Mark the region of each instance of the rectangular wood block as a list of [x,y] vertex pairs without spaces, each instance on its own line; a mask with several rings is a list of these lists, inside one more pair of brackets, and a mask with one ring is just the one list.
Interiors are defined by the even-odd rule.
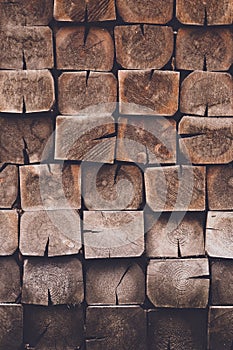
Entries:
[[209,340],[208,349],[215,350],[232,350],[233,328],[233,306],[228,306],[223,307],[219,306],[210,307],[209,314]]
[[205,167],[199,166],[193,166],[183,165],[181,166],[172,166],[149,168],[145,169],[145,177],[146,199],[147,203],[153,211],[157,212],[166,211],[201,211],[205,210]]
[[188,259],[182,260],[178,259],[166,260],[150,260],[149,262],[147,274],[147,294],[151,302],[157,307],[184,308],[205,308],[208,303],[210,281],[208,259],[196,259]]
[[14,165],[7,165],[6,167],[0,168],[0,194],[1,192],[0,201],[0,207],[10,209],[14,204],[17,198],[18,192],[18,167]]
[[119,70],[118,74],[119,80],[119,90],[120,112],[121,114],[144,115],[171,116],[175,114],[178,109],[179,83],[179,72],[148,70]]
[[211,275],[211,298],[212,296],[211,304],[216,305],[233,305],[233,296],[232,292],[233,278],[233,260],[222,259],[216,260],[211,261],[210,267]]
[[0,210],[0,255],[3,256],[7,255],[11,255],[15,252],[18,247],[18,215],[16,210]]
[[47,210],[70,209],[79,209],[81,206],[81,181],[80,166],[73,164],[42,164],[38,165],[29,165],[20,167],[20,177],[21,201],[22,209],[26,211]]
[[11,350],[20,349],[23,343],[23,309],[22,305],[16,304],[0,304],[0,317],[1,321],[0,334],[0,350]]
[[77,258],[71,257],[62,257],[50,259],[42,258],[31,258],[24,261],[24,270],[22,294],[22,302],[25,304],[50,305],[52,303],[53,305],[62,304],[81,304],[84,298],[83,283],[83,277],[82,264]]
[[15,303],[17,302],[21,292],[21,287],[20,268],[16,261],[13,257],[9,256],[11,257],[0,257],[0,287],[1,285],[0,292],[0,303]]
[[130,257],[143,255],[144,247],[144,227],[143,212],[141,211],[89,211],[84,211],[83,231],[85,251],[85,258],[89,259],[91,258]]

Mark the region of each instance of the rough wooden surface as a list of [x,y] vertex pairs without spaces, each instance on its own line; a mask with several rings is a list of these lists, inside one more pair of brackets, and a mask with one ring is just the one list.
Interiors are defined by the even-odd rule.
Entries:
[[46,350],[51,349],[62,350],[81,349],[84,342],[84,328],[83,309],[80,307],[69,306],[65,305],[65,306],[60,305],[58,306],[24,306],[24,333],[25,343],[28,344],[28,349],[39,350]]
[[145,276],[141,267],[136,262],[120,259],[122,260],[100,260],[90,261],[87,266],[86,277],[86,300],[89,305],[102,305],[117,304],[117,305],[143,304],[145,299]]
[[147,203],[153,211],[187,211],[185,210],[194,211],[201,211],[205,210],[205,167],[197,166],[189,166],[185,165],[183,166],[171,166],[151,168],[147,168],[145,171],[145,179],[146,199]]
[[85,258],[89,259],[92,258],[102,258],[125,257],[141,256],[144,250],[144,227],[143,212],[141,211],[84,211],[83,232],[85,251]]
[[233,85],[233,80],[231,75],[227,73],[205,72],[200,71],[196,71],[188,75],[181,85],[180,107],[180,111],[183,113],[193,114],[203,116],[233,116],[233,97],[232,93]]
[[48,250],[48,257],[53,256],[77,254],[82,246],[81,239],[80,216],[75,210],[56,210],[54,211],[45,211],[27,212],[22,215],[20,223],[20,243],[19,247],[22,254],[32,256],[44,256],[46,249]]
[[170,349],[175,350],[179,350],[183,349],[188,350],[206,350],[206,336],[207,332],[206,317],[206,310],[187,310],[158,309],[148,311],[148,343],[149,345],[148,350],[166,350]]
[[1,321],[0,334],[0,350],[11,350],[20,349],[23,342],[23,309],[21,305],[11,304],[0,304],[0,317]]
[[116,50],[116,60],[123,68],[132,69],[160,69],[169,61],[172,55],[174,42],[172,27],[163,26],[141,25],[132,25],[130,26],[116,26],[114,30]]
[[205,22],[209,25],[215,25],[232,24],[233,4],[231,0],[224,0],[220,1],[216,0],[208,0],[210,1],[198,0],[194,1],[190,0],[177,0],[176,5],[176,15],[179,21],[184,24],[201,25],[205,24]]
[[209,273],[208,259],[204,259],[166,260],[150,260],[147,273],[147,294],[151,302],[157,307],[186,308],[204,308],[207,306],[208,302],[210,278]]
[[62,28],[57,32],[56,39],[57,69],[89,70],[109,71],[113,68],[114,52],[114,46],[112,38],[110,34],[106,29],[92,26],[86,34],[85,27],[81,26],[81,27]]
[[172,19],[173,11],[173,0],[168,0],[165,2],[161,0],[156,1],[156,7],[153,1],[148,0],[144,1],[145,0],[140,0],[136,2],[133,0],[116,0],[116,4],[119,14],[125,22],[136,22],[149,23],[164,24],[168,22]]
[[73,115],[90,113],[95,115],[98,113],[107,113],[111,114],[116,109],[117,93],[117,81],[115,77],[112,73],[106,73],[90,72],[90,74],[87,72],[67,72],[69,73],[64,73],[59,77],[58,84],[58,101],[60,113],[64,115]]
[[188,213],[186,214],[182,213],[175,212],[171,213],[163,213],[159,218],[152,214],[147,214],[145,219],[147,231],[146,236],[146,255],[151,258],[164,257],[182,257],[200,255],[204,255],[204,242],[203,217],[196,215],[198,214]]
[[232,350],[233,328],[233,306],[227,307],[223,307],[217,306],[215,307],[210,307],[209,316],[209,349],[214,350]]
[[90,22],[95,21],[101,21],[114,20],[116,19],[115,2],[114,0],[78,0],[74,1],[70,0],[55,0],[54,9],[54,16],[56,20],[61,21],[82,22],[86,21]]
[[145,350],[146,336],[146,316],[145,311],[140,307],[134,306],[116,307],[87,307],[86,324],[86,350],[98,350],[102,349],[109,350],[130,349]]
[[143,200],[143,183],[142,174],[139,168],[133,165],[118,165],[86,164],[82,163],[82,194],[86,208],[90,210],[121,210],[125,209],[130,210],[134,210],[139,209]]
[[159,118],[150,117],[142,118],[139,117],[131,118],[120,117],[118,121],[117,150],[116,156],[117,160],[131,162],[147,164],[153,164],[160,163],[158,164],[175,163],[176,161],[176,122],[173,120],[157,117]]
[[208,200],[209,210],[233,210],[233,164],[228,165],[220,165],[210,166],[207,171],[207,180]]
[[51,259],[41,258],[32,258],[24,261],[24,270],[22,294],[22,302],[25,304],[36,304],[40,305],[59,304],[80,304],[83,300],[84,296],[83,287],[83,275],[81,262],[76,258],[69,258],[65,257],[63,258],[55,258]]
[[119,82],[120,113],[125,114],[131,114],[135,115],[139,114],[150,115],[159,115],[170,116],[174,115],[178,108],[179,80],[179,72],[164,71],[144,70],[133,71],[135,70],[126,70],[128,71],[119,70],[118,74]]
[[0,257],[0,286],[1,284],[0,293],[0,303],[15,303],[20,295],[21,291],[20,278],[20,269],[18,265],[13,257]]
[[206,227],[206,250],[209,256],[216,257],[225,258],[229,258],[233,259],[233,212],[221,212],[212,211],[208,212]]
[[92,115],[80,116],[58,116],[56,120],[56,132],[55,155],[55,159],[76,160],[105,163],[113,163],[114,161],[116,140],[115,131],[115,122],[113,117],[109,116],[100,116],[96,119],[96,114]]
[[0,254],[1,256],[10,255],[14,253],[18,247],[18,215],[16,211],[17,210],[0,210]]
[[53,77],[48,70],[34,70],[14,71],[2,70],[0,73],[0,94],[1,98],[0,105],[0,112],[15,113],[30,113],[48,111],[52,108],[55,98]]
[[17,166],[13,165],[8,165],[2,170],[0,170],[0,194],[1,192],[0,201],[0,207],[3,208],[12,208],[17,198],[18,192],[18,170]]
[[232,293],[233,277],[232,271],[233,267],[233,260],[221,259],[223,260],[218,260],[212,261],[210,265],[211,270],[211,304],[216,305],[233,305],[233,295]]
[[17,27],[11,26],[4,29],[0,28],[0,69],[21,69],[25,68],[30,69],[36,69],[53,68],[53,53],[52,32],[49,27]]
[[1,131],[0,146],[0,162],[24,164],[25,160],[31,162],[40,162],[49,155],[49,150],[52,140],[53,125],[52,118],[48,116],[42,116],[44,117],[37,116],[29,117],[25,116],[21,118],[17,117],[12,117],[4,116],[0,118],[0,127]]
[[233,38],[232,33],[230,29],[222,28],[208,28],[179,28],[176,43],[176,68],[187,70],[202,70],[205,64],[208,71],[221,71],[228,70],[233,62],[233,52],[232,54]]
[[81,183],[80,166],[72,164],[43,164],[39,165],[20,166],[20,171],[21,204],[23,210],[30,211],[40,210],[47,209],[45,210],[70,209],[79,209],[81,205]]
[[180,148],[182,153],[194,164],[219,164],[228,163],[233,160],[233,119],[227,118],[209,118],[184,116],[179,124],[179,134],[183,137],[179,139]]

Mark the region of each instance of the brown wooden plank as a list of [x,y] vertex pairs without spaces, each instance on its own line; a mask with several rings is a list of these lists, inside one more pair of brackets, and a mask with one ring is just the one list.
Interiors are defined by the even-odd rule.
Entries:
[[55,98],[53,77],[48,70],[34,70],[14,71],[2,70],[0,73],[0,93],[1,97],[0,108],[0,112],[17,113],[30,113],[48,111],[52,108]]
[[20,276],[20,268],[13,257],[0,257],[0,286],[1,284],[0,293],[0,303],[15,303],[18,299],[20,295],[21,291]]
[[171,166],[151,168],[147,168],[145,171],[145,178],[146,200],[151,209],[156,212],[167,211],[201,211],[205,210],[205,167],[197,166],[191,166],[183,165],[181,166]]
[[227,73],[205,72],[200,71],[196,71],[188,75],[181,86],[180,108],[181,112],[185,113],[198,115],[203,116],[206,114],[206,116],[229,116],[233,115],[233,97],[232,93],[233,85],[233,80],[231,75]]
[[208,213],[206,227],[206,250],[209,256],[215,257],[228,258],[233,258],[233,237],[232,233],[233,227],[233,212],[223,212],[209,211]]
[[199,259],[188,259],[182,260],[178,259],[168,260],[150,260],[147,273],[147,294],[151,302],[157,307],[186,308],[204,308],[208,305],[209,287],[210,281],[209,272],[208,259]]
[[178,108],[179,80],[179,73],[169,71],[131,70],[125,71],[121,70],[118,72],[119,80],[119,89],[120,109],[120,113],[125,114],[131,114],[135,115],[140,114],[149,115],[170,116],[174,115]]
[[117,160],[138,163],[149,164],[153,164],[160,163],[158,164],[175,163],[176,161],[176,122],[170,119],[149,117],[143,118],[138,117],[130,118],[122,117],[118,119],[117,151],[116,156]]
[[210,265],[211,271],[211,304],[216,305],[233,305],[233,293],[232,295],[233,276],[232,272],[233,266],[233,260],[221,259],[223,260],[216,260],[212,261]]
[[59,69],[88,70],[109,71],[113,68],[114,54],[114,47],[112,38],[110,34],[106,29],[97,27],[91,27],[87,34],[84,26],[80,27],[71,27],[61,28],[57,33],[56,37],[57,59],[57,68]]
[[114,30],[116,50],[116,57],[117,61],[123,68],[132,69],[161,69],[169,61],[172,55],[174,42],[172,27],[163,26],[143,25],[129,25],[127,26],[116,26]]
[[156,7],[153,1],[147,0],[140,0],[136,2],[133,0],[116,0],[117,9],[120,15],[125,22],[153,23],[160,24],[164,24],[168,22],[172,19],[173,11],[173,0],[168,0],[165,2],[161,0],[156,1]]
[[210,307],[209,314],[209,349],[214,350],[232,350],[233,328],[233,306],[226,307],[216,306],[214,307]]
[[208,200],[209,210],[233,210],[233,168],[232,163],[228,165],[220,165],[210,166],[207,170],[207,182]]
[[0,201],[0,207],[3,208],[12,208],[12,207],[15,202],[17,198],[18,192],[18,170],[17,166],[12,165],[8,165],[2,170],[0,170],[0,194],[1,192]]
[[146,224],[146,255],[151,258],[164,257],[183,257],[199,255],[205,255],[204,246],[203,218],[202,217],[192,213],[182,213],[174,212],[172,213],[163,213],[158,219],[158,216],[153,214],[147,214],[145,218]]
[[213,25],[232,24],[233,4],[231,0],[224,0],[220,1],[216,0],[211,0],[207,1],[201,0],[194,1],[190,0],[177,0],[176,5],[176,15],[179,21],[184,24],[203,25],[206,21],[207,25]]
[[143,200],[143,182],[141,170],[136,166],[130,165],[86,164],[82,163],[82,194],[86,208],[90,210],[125,210],[123,209],[132,210],[139,209]]
[[14,253],[18,247],[18,215],[16,211],[17,210],[0,210],[0,255],[2,256],[6,255],[10,255]]
[[20,250],[23,255],[36,256],[44,256],[46,249],[48,252],[48,257],[53,256],[77,254],[80,250],[82,248],[81,237],[80,218],[78,213],[73,210],[58,210],[54,211],[46,211],[26,212],[22,215],[20,223]]
[[133,257],[142,255],[144,251],[144,228],[143,211],[84,211],[83,232],[85,251],[85,258],[89,259],[92,258],[102,258],[125,257]]
[[186,310],[156,309],[154,310],[149,310],[148,315],[148,321],[149,325],[148,330],[148,343],[149,345],[148,350],[168,350],[169,348],[173,350],[179,350],[183,349],[188,350],[206,350],[207,327],[206,318],[206,310]]
[[1,321],[0,336],[0,350],[11,350],[20,349],[23,343],[23,309],[21,305],[14,304],[0,304],[0,317]]
[[30,211],[41,210],[46,209],[46,210],[69,209],[79,209],[81,206],[81,188],[80,167],[79,165],[65,164],[64,165],[58,164],[42,164],[40,165],[36,165],[20,166],[20,173],[21,202],[23,210]]
[[114,259],[115,260],[100,260],[90,261],[87,266],[86,277],[86,300],[89,305],[103,305],[116,304],[118,305],[143,304],[145,299],[145,276],[141,267],[135,262],[122,259],[118,260]]
[[203,27],[199,28],[179,28],[176,43],[176,68],[188,70],[201,70],[206,66],[207,71],[223,71],[228,70],[233,62],[233,55],[232,50],[233,42],[233,38],[231,30],[224,28],[210,28]]
[[233,160],[233,119],[227,118],[209,118],[184,116],[179,124],[179,134],[183,137],[179,139],[179,143],[181,151],[193,164],[219,164],[228,163]]
[[49,305],[51,303],[55,305],[58,304],[80,304],[83,300],[84,296],[83,287],[83,275],[81,262],[76,258],[69,258],[66,257],[62,258],[55,258],[51,259],[41,258],[32,258],[24,261],[24,270],[22,294],[22,302],[25,304]]
[[113,113],[116,107],[117,95],[117,81],[115,77],[112,73],[108,73],[90,72],[90,75],[86,72],[67,72],[69,73],[64,73],[59,77],[58,84],[58,96],[59,110],[61,114],[66,115],[88,114],[91,113],[96,115],[96,113]]
[[49,152],[51,152],[52,146],[51,144],[52,140],[53,125],[52,118],[48,116],[42,116],[44,117],[36,116],[31,117],[24,116],[23,118],[2,116],[4,117],[0,117],[0,127],[1,131],[0,146],[0,162],[24,164],[25,160],[32,162],[40,162],[49,156]]
[[99,350],[101,349],[110,350],[129,349],[146,350],[146,313],[142,308],[137,306],[117,307],[110,306],[108,307],[87,307],[86,326],[86,350]]
[[65,306],[60,305],[56,306],[32,306],[26,305],[24,308],[24,334],[25,342],[29,346],[25,349],[42,350],[54,349],[59,350],[81,349],[84,339],[84,329],[83,310],[81,307],[69,306],[65,305]]

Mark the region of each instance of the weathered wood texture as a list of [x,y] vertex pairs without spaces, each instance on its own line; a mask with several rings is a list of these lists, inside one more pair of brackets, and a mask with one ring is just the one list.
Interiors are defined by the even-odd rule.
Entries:
[[114,0],[78,0],[74,1],[70,0],[55,0],[54,9],[54,16],[56,20],[61,21],[81,22],[88,21],[86,22],[99,21],[103,21],[114,20],[116,19],[115,2]]
[[69,258],[66,257],[62,258],[55,258],[51,259],[41,258],[32,258],[24,261],[24,270],[22,294],[22,302],[25,304],[49,305],[51,303],[55,305],[58,304],[78,304],[82,303],[84,297],[82,263],[76,258]]
[[233,259],[233,212],[220,212],[212,211],[208,212],[206,227],[206,250],[209,256],[214,257],[229,258]]
[[181,23],[187,24],[198,25],[204,25],[206,21],[207,25],[215,25],[232,24],[233,17],[233,4],[231,0],[224,0],[220,1],[216,0],[208,0],[210,1],[198,0],[194,1],[190,0],[177,0],[176,5],[176,15],[178,19]]
[[164,24],[168,22],[172,19],[173,11],[173,0],[168,0],[165,2],[162,0],[156,1],[156,6],[153,1],[148,0],[144,1],[145,0],[140,0],[136,2],[133,0],[116,0],[116,3],[119,14],[123,19],[126,22],[152,23],[160,24]]
[[87,266],[86,277],[86,300],[89,305],[102,305],[117,304],[121,305],[128,304],[143,304],[145,299],[145,275],[141,267],[136,262],[120,259],[122,260],[117,260],[102,260],[90,261]]
[[18,215],[16,211],[17,210],[0,210],[0,254],[1,256],[10,255],[14,253],[18,247]]
[[180,111],[183,113],[193,114],[203,116],[206,114],[206,116],[233,116],[233,80],[231,75],[227,73],[204,72],[200,71],[196,71],[188,75],[181,85],[180,107]]
[[81,180],[80,167],[79,165],[65,164],[64,165],[58,164],[43,164],[37,165],[20,166],[20,178],[21,200],[22,209],[28,211],[33,211],[47,209],[45,210],[70,209],[79,209],[81,205]]
[[45,159],[50,155],[52,146],[51,144],[53,139],[52,135],[53,131],[53,125],[52,118],[48,116],[42,116],[44,117],[37,116],[29,117],[25,116],[21,118],[15,117],[4,116],[0,118],[0,128],[1,132],[0,145],[0,162],[7,163],[13,163],[24,164],[25,160],[32,162],[39,162]]
[[57,67],[59,69],[89,70],[109,71],[113,68],[114,54],[114,46],[112,38],[110,34],[106,29],[97,27],[91,27],[87,34],[84,26],[80,27],[62,28],[57,32],[56,39]]
[[228,165],[220,165],[210,166],[207,170],[207,180],[208,200],[209,210],[233,210],[233,164]]
[[166,260],[150,260],[147,273],[147,294],[152,303],[157,307],[186,308],[204,308],[208,305],[209,287],[210,282],[208,260],[209,259],[204,259]]
[[26,305],[24,308],[24,338],[26,344],[28,344],[28,349],[39,350],[46,350],[51,349],[62,350],[81,349],[84,342],[84,329],[83,310],[81,307],[67,306],[68,305],[62,306],[32,306]]
[[172,55],[173,51],[174,40],[172,27],[162,26],[142,25],[133,25],[129,26],[116,26],[114,32],[115,36],[116,56],[117,61],[123,68],[132,69],[161,69],[169,61]]
[[19,25],[25,26],[44,25],[48,25],[52,19],[53,13],[53,0],[42,0],[44,1],[38,0],[14,0],[10,1],[0,0],[0,11],[1,15],[0,22],[0,26],[10,25],[14,26]]
[[4,304],[0,304],[0,317],[1,321],[0,334],[0,350],[11,350],[20,349],[23,343],[23,309],[21,305]]
[[160,163],[158,164],[175,163],[176,161],[176,122],[173,120],[157,117],[159,118],[150,117],[143,118],[139,117],[131,118],[120,117],[118,121],[117,148],[116,156],[117,160],[131,162],[147,164],[153,164]]
[[153,211],[189,211],[201,211],[205,210],[205,167],[197,166],[185,166],[171,166],[151,168],[147,168],[145,171],[145,179],[146,199],[147,203]]
[[0,112],[17,113],[30,113],[48,111],[53,107],[55,98],[53,77],[48,70],[27,70],[22,71],[18,70],[13,71],[3,70],[0,73],[0,94],[1,98],[0,103]]
[[30,69],[37,69],[52,68],[53,66],[53,53],[52,32],[49,27],[27,27],[12,26],[8,27],[0,28],[0,69],[21,69],[25,68]]
[[85,251],[85,258],[102,258],[125,257],[141,256],[144,251],[144,227],[143,212],[141,211],[98,211],[84,211],[83,231]]
[[233,306],[230,307],[210,307],[209,316],[209,349],[214,350],[232,350],[233,328]]
[[86,350],[98,350],[102,349],[109,350],[130,349],[145,350],[146,338],[146,315],[144,310],[140,307],[136,306],[120,307],[115,306],[115,307],[87,307],[86,324]]
[[60,113],[64,115],[88,114],[90,113],[95,115],[101,113],[107,113],[111,114],[116,108],[117,94],[117,81],[115,77],[112,73],[106,73],[90,72],[90,74],[87,72],[67,72],[69,73],[64,73],[59,77],[58,84],[58,104]]
[[164,257],[183,257],[199,255],[205,255],[204,244],[204,240],[203,217],[197,215],[192,213],[182,213],[174,212],[172,213],[164,213],[159,217],[153,214],[147,214],[145,218],[146,228],[146,255],[151,258]]
[[143,200],[143,180],[141,171],[137,166],[131,165],[118,165],[116,164],[112,165],[104,164],[106,165],[86,164],[82,163],[82,194],[86,208],[90,210],[135,210],[140,208]]
[[0,286],[1,284],[0,293],[0,302],[3,303],[15,303],[20,295],[21,291],[20,278],[20,268],[16,262],[13,257],[0,257]]
[[80,216],[75,210],[56,210],[54,211],[45,211],[27,212],[22,215],[20,225],[20,250],[23,255],[36,256],[44,256],[46,249],[48,250],[48,257],[53,256],[77,254],[82,247],[81,238]]
[[211,304],[216,305],[233,305],[233,296],[232,292],[233,278],[232,269],[233,271],[233,260],[228,260],[224,259],[222,260],[218,260],[212,261],[210,265],[211,279]]
[[219,164],[228,163],[233,160],[233,119],[227,118],[209,118],[184,116],[179,124],[179,133],[181,136],[179,143],[181,151],[193,164]]
[[18,192],[18,167],[14,165],[8,165],[2,170],[0,170],[0,194],[1,192],[0,199],[0,207],[3,208],[12,208],[17,198]]
[[206,350],[206,338],[207,333],[206,314],[206,310],[182,310],[158,309],[148,311],[148,350],[169,350],[167,349],[178,350],[184,349],[187,350]]
[[232,32],[230,29],[222,28],[208,28],[179,28],[176,43],[176,68],[188,70],[201,70],[206,66],[207,71],[221,71],[228,70],[233,62],[233,51],[232,53],[233,39]]
[[79,160],[92,162],[109,163],[113,163],[114,161],[116,140],[115,131],[115,122],[113,117],[109,116],[99,116],[96,119],[96,114],[91,115],[81,116],[58,116],[56,120],[56,132],[55,155],[55,159],[64,160]]
[[170,116],[174,115],[178,108],[179,82],[179,73],[168,71],[140,70],[136,71],[132,70],[124,71],[120,69],[118,73],[119,81],[119,89],[120,113],[125,114],[131,114],[135,115],[139,114],[150,115],[159,115]]

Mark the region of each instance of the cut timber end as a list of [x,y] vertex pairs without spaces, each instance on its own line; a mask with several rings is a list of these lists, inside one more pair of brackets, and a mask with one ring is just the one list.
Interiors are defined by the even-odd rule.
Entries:
[[212,296],[211,304],[216,305],[233,305],[233,296],[232,292],[233,278],[232,270],[233,268],[233,260],[220,259],[222,260],[212,260],[210,265],[211,271],[211,298]]
[[0,210],[0,255],[2,256],[11,255],[15,252],[18,247],[18,215],[16,211],[17,210]]
[[14,165],[8,165],[2,170],[0,170],[0,194],[1,192],[0,201],[0,207],[3,208],[12,208],[17,198],[18,194],[18,167]]
[[20,277],[20,268],[13,257],[9,256],[11,257],[0,257],[0,279],[1,283],[0,296],[0,302],[3,303],[16,303],[19,297],[21,292]]
[[219,306],[217,307],[210,307],[209,314],[209,348],[212,350],[232,349],[233,329],[233,306],[227,307],[223,307]]
[[0,350],[10,350],[19,349],[19,347],[23,342],[23,309],[22,305],[14,304],[0,304],[0,318],[1,322],[0,333]]

